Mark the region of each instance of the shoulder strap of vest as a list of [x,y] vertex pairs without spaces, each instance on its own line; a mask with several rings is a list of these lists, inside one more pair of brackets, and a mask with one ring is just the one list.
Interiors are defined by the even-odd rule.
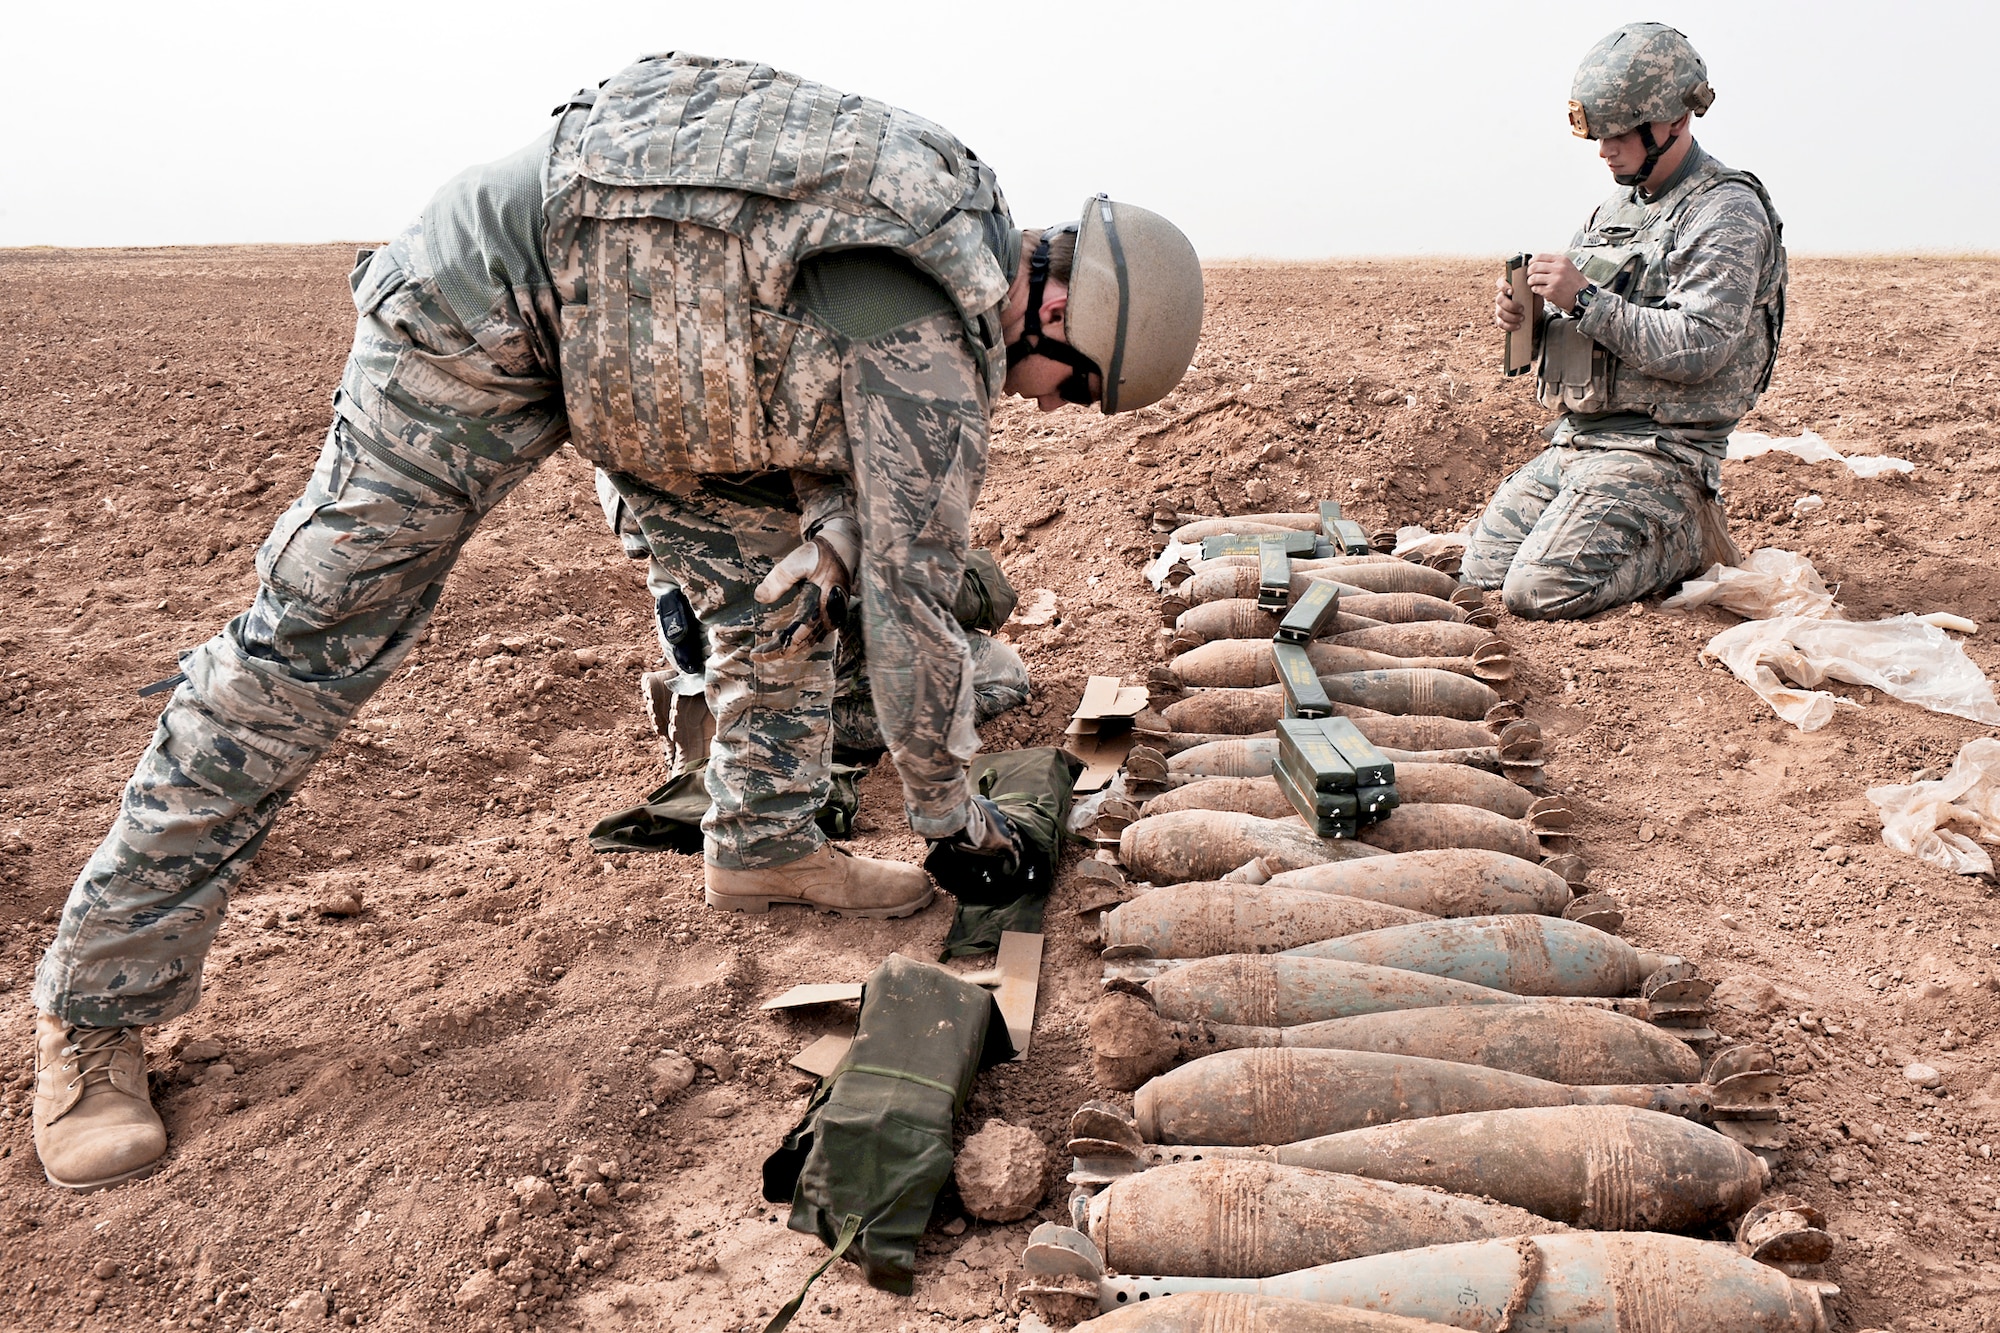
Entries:
[[573,109],[587,109],[594,106],[598,97],[598,90],[594,88],[583,88],[554,106],[549,114],[553,117],[558,117]]
[[1788,265],[1783,243],[1783,225],[1766,188],[1754,173],[1719,165],[1688,185],[1682,197],[1674,202],[1673,210],[1677,213],[1687,207],[1692,200],[1721,185],[1732,183],[1748,186],[1757,196],[1772,229],[1772,252],[1766,290],[1760,292],[1759,306],[1764,311],[1769,339],[1769,353],[1757,386],[1759,395],[1767,389],[1773,373],[1785,318]]

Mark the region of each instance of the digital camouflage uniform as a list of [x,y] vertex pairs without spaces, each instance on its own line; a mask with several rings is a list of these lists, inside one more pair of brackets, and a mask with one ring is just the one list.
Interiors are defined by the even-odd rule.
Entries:
[[1724,531],[1718,500],[1721,462],[1730,431],[1767,384],[1782,323],[1785,264],[1780,220],[1755,177],[1727,169],[1693,144],[1679,171],[1652,196],[1622,187],[1598,208],[1571,241],[1569,257],[1601,291],[1579,320],[1550,312],[1543,330],[1542,401],[1567,410],[1544,434],[1552,446],[1501,483],[1468,544],[1460,578],[1481,588],[1501,588],[1507,609],[1528,618],[1580,618],[1669,587],[1702,566],[1705,530]]
[[[843,631],[836,650],[832,734],[836,753],[878,754],[886,749],[866,668],[865,645],[861,634]],[[983,723],[1028,701],[1031,693],[1031,677],[1018,652],[1009,644],[974,631],[961,612],[957,614],[966,636],[972,667],[976,722]],[[608,473],[597,472],[597,491],[608,524],[630,558],[648,560],[647,589],[655,604],[677,586],[648,544],[641,525]],[[676,767],[690,767],[706,758],[708,741],[705,729],[692,745],[668,737]],[[672,693],[698,699],[706,694],[702,675],[682,673],[668,686]],[[674,650],[656,621],[662,657],[671,663]]]
[[[108,835],[81,872],[35,984],[37,1008],[83,1026],[151,1025],[191,1008],[226,901],[282,806],[348,721],[409,653],[476,523],[566,439],[610,472],[667,576],[685,590],[707,630],[707,699],[718,723],[709,777],[708,858],[723,866],[781,865],[821,845],[812,819],[826,795],[835,678],[832,636],[774,651],[797,607],[755,603],[754,586],[826,516],[851,507],[863,532],[857,591],[882,736],[903,777],[909,822],[920,836],[947,836],[965,822],[965,764],[978,746],[967,640],[950,613],[965,561],[969,515],[985,472],[989,407],[1004,375],[998,314],[1019,244],[990,171],[945,131],[906,113],[762,67],[673,56],[644,60],[560,108],[554,134],[445,186],[413,225],[351,275],[359,321],[327,442],[305,494],[282,515],[258,554],[255,603],[190,655]],[[861,256],[841,314],[874,336],[856,339],[794,299],[793,279],[838,250]]]

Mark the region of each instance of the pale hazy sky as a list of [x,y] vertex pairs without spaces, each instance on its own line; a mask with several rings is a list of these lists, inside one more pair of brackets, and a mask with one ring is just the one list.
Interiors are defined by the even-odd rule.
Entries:
[[1610,183],[1591,145],[1569,137],[1564,111],[1576,59],[1621,21],[1656,18],[1684,29],[1706,57],[1718,98],[1697,137],[1727,163],[1760,173],[1777,202],[1794,252],[2000,250],[2000,157],[1992,114],[2000,3],[1779,3],[1670,0],[1633,6],[1530,0],[1507,3],[1031,3],[650,3],[212,2],[15,3],[0,23],[0,86],[12,114],[0,155],[0,246],[372,240],[392,235],[457,170],[528,142],[559,98],[648,52],[672,49],[755,59],[910,108],[949,127],[994,165],[1023,226],[1074,216],[1086,194],[1101,189],[1174,217],[1206,257],[1421,253],[1486,254],[1559,246]]

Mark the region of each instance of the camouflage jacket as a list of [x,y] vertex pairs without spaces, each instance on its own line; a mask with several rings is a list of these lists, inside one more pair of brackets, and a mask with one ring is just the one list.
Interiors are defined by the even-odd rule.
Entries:
[[1726,168],[1695,145],[1676,176],[1653,197],[1623,187],[1600,205],[1571,241],[1570,258],[1601,290],[1581,319],[1554,315],[1545,330],[1544,401],[1556,406],[1558,397],[1547,390],[1551,361],[1563,358],[1566,344],[1583,355],[1570,358],[1570,392],[1560,398],[1570,415],[1556,428],[1557,443],[1598,434],[1633,434],[1692,445],[1698,452],[1718,456],[1731,427],[1754,403],[1769,380],[1782,327],[1787,270],[1780,220],[1756,177]]
[[[429,201],[421,222],[363,261],[350,277],[362,323],[336,406],[367,437],[396,442],[403,457],[436,455],[427,481],[476,496],[483,478],[465,455],[500,463],[565,431],[584,456],[648,484],[672,490],[694,475],[782,470],[839,475],[848,472],[837,345],[788,306],[800,267],[815,256],[871,248],[901,256],[957,309],[993,398],[1004,375],[999,315],[1019,237],[990,168],[943,129],[891,106],[827,89],[767,67],[672,54],[643,61],[557,107],[558,126],[511,156],[462,173]],[[637,225],[652,218],[695,225],[660,229]]]

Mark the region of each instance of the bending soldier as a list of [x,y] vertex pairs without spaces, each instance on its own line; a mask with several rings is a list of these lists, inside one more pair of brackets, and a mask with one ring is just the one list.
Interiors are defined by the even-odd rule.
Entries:
[[[1780,220],[1757,177],[1723,166],[1695,143],[1688,125],[1715,100],[1703,62],[1682,33],[1658,23],[1622,27],[1591,48],[1575,75],[1569,107],[1572,132],[1594,140],[1620,188],[1594,211],[1565,254],[1535,255],[1528,268],[1528,286],[1546,302],[1537,396],[1564,414],[1543,433],[1552,446],[1501,483],[1468,545],[1460,577],[1481,588],[1501,588],[1507,609],[1528,618],[1581,618],[1670,586],[1710,562],[1736,560],[1719,497],[1720,467],[1729,433],[1769,383],[1783,320],[1786,264]],[[1508,331],[1522,327],[1525,301],[1501,281],[1494,321]]]
[[303,497],[282,515],[256,558],[261,584],[252,606],[191,654],[107,837],[81,872],[36,979],[38,1059],[34,1141],[52,1183],[89,1190],[143,1174],[165,1150],[165,1132],[147,1097],[140,1029],[189,1010],[229,893],[311,766],[410,651],[476,523],[565,440],[606,472],[665,574],[685,593],[705,632],[704,694],[715,723],[703,826],[709,903],[754,912],[780,902],[880,917],[915,912],[933,895],[921,868],[840,853],[813,825],[829,784],[836,623],[854,589],[882,738],[899,770],[911,828],[966,855],[1009,853],[1013,831],[968,792],[964,769],[978,745],[967,640],[952,616],[986,459],[990,408],[999,393],[1123,412],[1164,397],[1190,363],[1201,321],[1200,266],[1185,237],[1159,216],[1098,196],[1070,228],[1017,232],[991,170],[945,130],[906,112],[760,65],[673,55],[645,59],[558,107],[554,127],[518,154],[461,175],[351,277],[360,318],[325,449]]

